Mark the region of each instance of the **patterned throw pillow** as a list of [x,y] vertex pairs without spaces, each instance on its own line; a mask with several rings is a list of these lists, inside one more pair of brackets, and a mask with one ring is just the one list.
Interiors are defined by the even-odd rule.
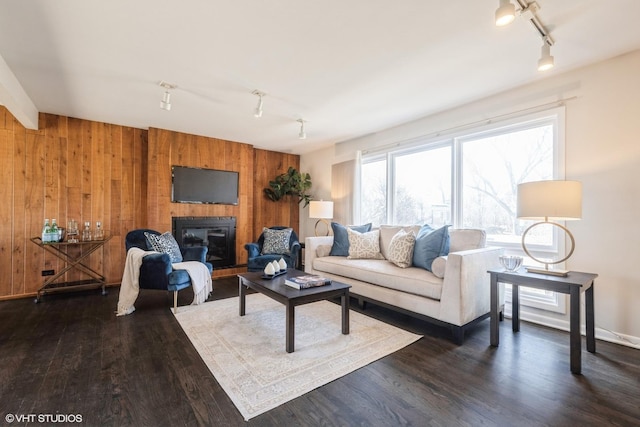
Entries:
[[330,256],[349,256],[349,243],[347,229],[351,229],[361,233],[369,232],[371,229],[371,223],[356,226],[352,225],[346,227],[336,222],[332,222],[331,225],[334,237],[332,246]]
[[261,254],[263,255],[268,254],[290,254],[290,249],[289,244],[292,231],[292,228],[288,228],[280,230],[276,230],[267,228],[263,228],[264,241]]
[[391,239],[387,252],[387,259],[391,262],[399,267],[404,268],[410,267],[412,264],[413,254],[416,238],[413,232],[408,232],[402,229],[400,229]]
[[349,228],[347,228],[348,239],[349,243],[349,253],[347,258],[352,259],[385,259],[380,252],[379,239],[379,229],[364,233],[360,233]]
[[158,235],[146,232],[144,234],[150,247],[155,251],[168,254],[172,263],[182,262],[183,258],[178,243],[170,232],[166,232],[161,235]]

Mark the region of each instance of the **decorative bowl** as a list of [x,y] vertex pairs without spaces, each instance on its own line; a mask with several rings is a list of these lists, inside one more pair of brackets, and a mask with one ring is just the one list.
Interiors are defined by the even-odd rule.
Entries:
[[503,255],[499,257],[499,259],[501,264],[507,271],[512,272],[517,270],[522,266],[523,258],[519,256]]

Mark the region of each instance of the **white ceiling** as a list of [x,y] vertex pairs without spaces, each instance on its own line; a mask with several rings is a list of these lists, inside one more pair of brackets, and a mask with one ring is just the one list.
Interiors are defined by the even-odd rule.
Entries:
[[[321,147],[385,129],[542,78],[640,48],[640,0],[539,0],[539,16],[556,42],[552,49],[557,67],[543,75],[536,68],[542,42],[532,25],[521,17],[508,27],[498,28],[492,23],[499,0],[235,0],[231,1],[211,0],[25,0],[0,2],[0,54],[38,111],[141,128],[154,127],[248,143],[260,148],[302,154]],[[157,85],[161,79],[179,86],[172,93],[172,111],[159,109],[163,89]],[[266,92],[263,117],[253,117],[258,98],[250,93],[256,89]],[[306,119],[307,140],[298,140],[299,118]],[[0,103],[4,103],[8,84],[0,80]]]

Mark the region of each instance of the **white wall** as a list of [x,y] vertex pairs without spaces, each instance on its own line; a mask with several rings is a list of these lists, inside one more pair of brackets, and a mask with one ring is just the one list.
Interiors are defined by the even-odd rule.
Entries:
[[[334,153],[334,146],[326,149],[320,150],[307,155],[301,156],[300,165],[300,170],[310,174],[312,183],[312,187],[310,191],[314,200],[331,200],[331,165],[336,163]],[[314,229],[317,219],[309,219],[309,207],[304,208],[300,208],[300,242],[304,241],[304,238],[308,236],[314,236]]]
[[[331,148],[303,155],[301,159],[301,169],[310,172],[314,180],[314,193],[326,198],[330,195],[331,165],[354,158],[357,150],[381,146],[437,132],[556,101],[566,98],[566,178],[583,182],[583,220],[566,223],[576,238],[576,251],[567,263],[567,269],[600,274],[595,286],[596,334],[600,338],[640,348],[640,270],[634,263],[640,263],[640,76],[640,50],[567,73],[546,76],[537,82],[499,94],[486,99],[375,134],[338,144]],[[568,330],[568,316],[530,309],[522,317]],[[303,236],[313,235],[313,224],[304,210],[301,214],[301,228]]]

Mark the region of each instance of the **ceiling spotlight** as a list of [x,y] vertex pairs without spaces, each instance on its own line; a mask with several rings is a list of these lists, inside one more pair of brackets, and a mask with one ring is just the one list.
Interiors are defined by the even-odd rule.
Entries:
[[305,120],[301,119],[299,119],[296,121],[300,123],[300,131],[298,135],[299,139],[306,139],[305,126],[304,128]]
[[171,102],[170,98],[171,96],[169,92],[165,91],[163,95],[163,99],[160,103],[160,108],[167,111],[170,111],[171,107]]
[[538,62],[538,71],[546,71],[554,67],[554,58],[550,52],[550,46],[545,39],[543,43],[541,50],[541,56]]
[[171,84],[164,81],[160,81],[159,86],[163,87],[165,90],[162,100],[160,103],[160,108],[164,110],[169,111],[171,110],[171,95],[169,91],[169,90],[174,89],[178,86]]
[[496,26],[504,26],[514,21],[515,17],[515,6],[508,0],[500,0],[500,4],[499,8],[495,11],[495,22]]
[[256,90],[255,90],[251,93],[259,97],[259,100],[257,106],[254,111],[254,116],[259,119],[262,115],[263,111],[262,106],[263,108],[263,98],[266,94],[260,91]]

